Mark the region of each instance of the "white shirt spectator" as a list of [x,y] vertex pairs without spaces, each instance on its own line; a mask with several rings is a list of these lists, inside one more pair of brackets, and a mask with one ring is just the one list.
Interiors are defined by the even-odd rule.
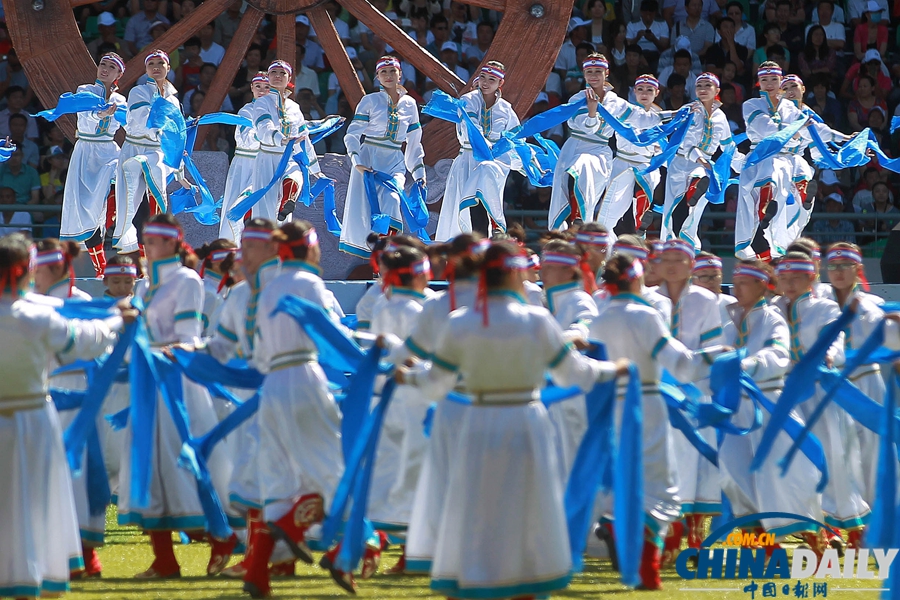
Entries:
[[305,46],[305,55],[303,60],[303,64],[313,69],[324,69],[323,50],[318,44],[310,39],[307,39]]
[[560,70],[566,72],[578,67],[577,62],[577,58],[575,46],[569,38],[563,44],[558,55],[554,68],[556,70]]
[[[649,30],[660,40],[669,40],[669,30],[667,24],[661,20],[656,20],[651,23]],[[628,24],[626,30],[626,40],[634,40],[640,32],[648,29],[642,20],[638,20]],[[645,37],[641,37],[637,44],[644,50],[650,52],[658,53],[659,51],[656,45]]]
[[[18,227],[3,227],[0,231],[0,236],[4,236],[11,233],[20,232],[30,236],[32,233],[32,223],[31,214],[27,212],[14,212],[7,224],[4,212],[0,210],[0,225],[20,226]],[[0,209],[4,206],[0,204]]]
[[310,89],[317,98],[320,94],[320,88],[318,74],[310,68],[305,65],[301,65],[301,69],[296,73],[295,82],[295,89]]
[[[695,98],[695,84],[697,76],[694,72],[690,72],[686,80],[685,90],[688,97],[692,99]],[[666,86],[669,78],[674,72],[674,68],[669,66],[660,71],[658,78],[659,81],[662,86]]]
[[[675,9],[673,20],[676,23],[686,21],[687,15],[684,0],[664,0],[662,7],[662,11],[674,7]],[[707,21],[710,15],[722,12],[715,0],[704,0],[701,16],[702,20]]]
[[[846,41],[845,28],[843,24],[836,21],[832,18],[832,22],[827,26],[819,24],[825,31],[827,41],[831,41],[835,40]],[[808,35],[809,31],[813,24],[811,24],[806,27],[804,35],[804,40]]]
[[170,25],[170,21],[162,15],[157,13],[152,19],[148,19],[143,11],[136,14],[129,19],[126,25],[124,36],[125,41],[133,42],[139,51],[153,41],[150,31],[150,26],[153,22],[160,21]]
[[690,40],[692,53],[699,56],[708,41],[711,46],[715,40],[715,31],[710,23],[703,17],[698,22],[696,26],[692,29],[684,22],[676,22],[673,26],[671,32],[670,39],[676,39],[680,36],[685,36]]
[[[845,16],[843,8],[837,4],[835,4],[832,19],[832,21],[840,23],[845,23]],[[819,24],[819,19],[817,9],[817,7],[813,9],[811,21],[814,24]]]
[[200,56],[204,63],[211,63],[217,66],[219,66],[225,55],[225,49],[220,45],[214,42],[210,45],[210,48],[205,50],[201,47]]
[[[9,118],[11,114],[8,108],[1,110],[0,113],[0,139],[9,136]],[[25,137],[34,140],[38,139],[39,135],[35,119],[23,111],[20,113],[27,117],[28,123],[27,122]]]
[[546,83],[544,87],[544,91],[548,93],[555,93],[558,97],[562,97],[562,89],[561,78],[559,74],[551,70]]
[[[754,28],[746,23],[743,23],[741,27],[735,34],[735,43],[741,45],[742,45],[750,51],[749,53],[756,49],[756,32]],[[717,31],[715,37],[715,43],[721,42],[721,37]]]
[[[469,74],[467,70],[460,65],[457,65],[453,70],[460,79],[465,82],[469,80]],[[406,76],[406,72],[404,70],[404,80],[408,80],[410,79]],[[446,68],[450,69],[448,64],[441,62]],[[426,83],[432,82],[431,78],[426,78]],[[401,63],[401,67],[402,67],[404,63]]]
[[[333,21],[335,29],[336,29],[340,39],[345,43],[351,41],[351,35],[349,26],[347,22],[341,19],[337,19]],[[310,38],[317,39],[316,33],[313,27],[311,25],[308,37]]]
[[[862,15],[867,9],[868,0],[848,0],[848,10],[850,19],[860,19]],[[881,9],[881,16],[882,22],[889,24],[890,14],[887,0],[873,0],[878,4]]]

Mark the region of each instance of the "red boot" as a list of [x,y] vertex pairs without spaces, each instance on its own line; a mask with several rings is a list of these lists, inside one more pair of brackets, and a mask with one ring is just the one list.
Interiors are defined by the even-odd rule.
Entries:
[[299,195],[300,189],[300,185],[292,179],[287,178],[282,181],[282,198],[279,208],[278,221],[284,221],[288,216],[292,215],[296,206],[296,200]]
[[150,531],[148,533],[155,558],[149,569],[144,572],[135,575],[135,579],[167,579],[180,577],[180,567],[174,553],[171,531]]
[[290,577],[294,577],[295,575],[296,561],[292,560],[273,564],[269,567],[270,578],[281,577],[279,578]]
[[707,515],[699,514],[688,514],[685,519],[687,527],[688,539],[688,547],[697,549],[700,548],[703,540],[703,528],[705,521]]
[[266,522],[272,536],[276,540],[282,540],[287,544],[296,558],[307,564],[313,564],[314,560],[312,555],[304,540],[307,529],[313,524],[320,521],[324,518],[324,502],[322,496],[318,494],[309,494],[301,497],[287,513],[275,522]]
[[247,549],[245,553],[244,558],[241,562],[222,570],[220,574],[222,577],[238,579],[243,579],[247,571],[247,567],[252,559],[252,553],[253,549],[249,544],[249,540],[252,539],[255,530],[263,526],[260,509],[248,509],[246,518],[247,522]]
[[800,534],[801,539],[803,539],[805,543],[816,555],[818,559],[821,559],[827,546],[825,536],[819,531],[814,532],[804,532]]
[[669,532],[665,538],[662,559],[662,564],[673,564],[680,550],[684,529],[684,524],[681,520],[670,524]]
[[87,578],[98,578],[102,577],[102,565],[95,547],[86,547],[82,541],[82,550],[85,566],[84,572],[83,576]]
[[[382,552],[389,547],[387,536],[383,531],[375,531],[378,538],[376,544],[367,543],[362,560],[360,579],[368,579],[378,572]],[[402,574],[405,567],[405,547],[403,547],[404,552],[401,556],[400,561],[387,574]]]
[[660,548],[652,541],[645,538],[642,554],[639,572],[640,572],[641,582],[637,589],[646,590],[660,590],[662,586],[660,575]]
[[638,189],[635,193],[634,203],[634,208],[635,226],[637,230],[641,230],[641,227],[644,216],[650,207],[651,203],[647,195],[642,189]]
[[115,224],[116,210],[115,185],[112,185],[108,194],[106,202],[105,221],[105,228],[107,231],[112,230]]
[[107,264],[105,254],[102,243],[96,246],[87,248],[92,264],[95,270],[95,274],[97,278],[102,278]]
[[336,559],[341,547],[340,542],[331,549],[325,553],[319,562],[319,566],[329,571],[332,578],[337,585],[349,593],[355,595],[357,587],[352,573],[347,573],[336,568]]
[[213,576],[220,574],[227,565],[231,558],[232,553],[237,545],[238,541],[236,534],[232,533],[232,535],[225,541],[216,540],[210,536],[211,553],[207,568],[207,576]]
[[[848,535],[846,547],[849,549],[859,549],[863,547],[862,539],[863,537],[863,529],[855,529],[853,530],[848,530],[847,535]],[[87,563],[87,559],[85,562]]]
[[700,177],[691,177],[683,198],[687,203],[689,207],[695,206],[698,202],[701,196],[705,194],[709,188],[710,180],[708,176],[704,176]]
[[271,591],[268,565],[275,543],[267,528],[262,524],[253,530],[252,536],[248,541],[248,551],[245,563],[247,571],[243,579],[244,583],[243,590],[255,599],[270,597]]

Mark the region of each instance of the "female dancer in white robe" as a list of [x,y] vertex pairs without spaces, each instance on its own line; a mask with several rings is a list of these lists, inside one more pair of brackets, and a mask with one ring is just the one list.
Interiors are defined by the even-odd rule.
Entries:
[[[884,310],[873,300],[873,296],[862,291],[861,286],[865,280],[861,250],[855,245],[842,242],[831,246],[826,255],[828,274],[840,309],[857,299],[856,312],[857,316],[845,331],[845,348],[849,350],[858,349],[884,317]],[[846,432],[846,437],[858,437],[860,455],[851,461],[861,468],[862,495],[867,504],[873,506],[875,499],[878,461],[873,458],[879,455],[879,435],[857,423]],[[882,404],[886,391],[885,382],[877,362],[858,367],[848,379],[876,403]],[[860,547],[861,529],[848,530],[848,547],[856,548]],[[897,322],[889,320],[884,323],[888,329],[896,329]],[[885,334],[886,341],[891,338],[891,334]]]
[[[141,425],[130,422],[126,431],[121,464],[118,504],[119,525],[135,525],[148,532],[155,560],[147,570],[134,576],[139,579],[166,579],[180,576],[180,566],[173,552],[172,531],[203,531],[208,526],[198,494],[197,481],[192,473],[177,465],[183,442],[161,393],[157,393],[157,418],[153,425],[154,447],[148,503],[146,507],[131,506],[133,428]],[[149,276],[138,284],[134,294],[144,301],[144,314],[151,345],[159,349],[178,343],[195,344],[199,342],[202,330],[203,284],[197,272],[182,263],[193,259],[182,243],[183,231],[172,214],[160,214],[149,218],[143,229]],[[219,422],[208,390],[182,377],[184,405],[192,437],[204,434]],[[225,497],[232,461],[224,447],[217,447],[211,453],[208,462],[210,476],[220,498]],[[237,542],[235,535],[226,541],[209,537],[211,553],[207,569],[208,574],[216,574],[226,565]]]
[[[456,125],[456,132],[461,148],[449,171],[435,241],[445,242],[462,233],[472,231],[470,209],[480,204],[484,207],[490,220],[488,234],[497,229],[506,232],[506,221],[503,208],[503,191],[515,152],[511,152],[495,160],[480,162],[474,157],[465,122]],[[465,110],[480,129],[489,147],[498,141],[504,132],[519,126],[519,120],[510,103],[500,97],[505,75],[504,64],[491,60],[482,67],[474,90],[463,95],[460,99],[466,103]]]
[[[548,229],[566,229],[569,221],[593,222],[599,201],[610,179],[613,160],[612,152],[608,144],[614,130],[597,112],[597,105],[601,103],[612,116],[623,121],[628,120],[632,114],[634,107],[614,93],[607,81],[610,65],[603,54],[590,54],[582,65],[587,88],[571,97],[570,104],[586,100],[587,106],[579,110],[567,123],[571,133],[561,150],[554,174],[549,213]],[[630,123],[640,129],[648,128],[657,122],[657,117],[647,114]]]
[[[589,325],[598,314],[597,306],[591,294],[595,288],[593,273],[584,258],[573,244],[562,240],[552,240],[544,246],[541,256],[540,267],[541,279],[544,285],[545,305],[563,329],[567,339],[587,339]],[[547,410],[557,433],[561,483],[565,486],[580,445],[588,426],[586,399],[580,395],[573,398],[552,404]]]
[[[654,192],[660,181],[660,173],[658,169],[645,175],[640,174],[649,164],[652,157],[660,151],[659,143],[648,146],[637,146],[618,135],[617,140],[617,151],[613,162],[609,185],[606,190],[598,215],[598,220],[609,231],[612,242],[617,238],[613,230],[625,213],[633,206],[633,211],[636,229],[640,229],[643,217],[652,204]],[[648,114],[656,118],[655,126],[662,122],[662,111],[654,102],[659,92],[659,81],[652,75],[642,75],[635,80],[634,93],[639,106],[633,106],[631,114],[622,121],[639,133],[638,122],[646,127]]]
[[276,540],[284,540],[298,559],[311,562],[312,558],[305,543],[309,528],[324,518],[344,470],[340,436],[340,410],[329,389],[327,379],[317,361],[316,346],[294,319],[284,314],[272,314],[278,303],[285,295],[293,295],[319,305],[335,320],[319,267],[320,252],[316,231],[308,222],[299,220],[286,224],[272,234],[272,240],[279,243],[279,254],[283,259],[281,271],[260,293],[253,337],[254,362],[259,370],[267,375],[260,392],[260,404],[256,419],[259,436],[247,451],[251,458],[235,476],[247,481],[256,480],[255,489],[247,489],[251,499],[261,511],[264,525],[251,531],[249,543],[251,556],[244,579],[244,590],[255,598],[265,597],[270,591],[268,563]]
[[[702,247],[697,233],[702,215],[708,202],[706,197],[712,166],[712,156],[719,150],[734,144],[727,118],[720,108],[721,103],[718,99],[720,84],[718,77],[711,73],[703,73],[697,77],[695,87],[697,99],[692,105],[693,119],[682,144],[668,165],[660,238],[664,241],[677,237],[691,243],[698,252]],[[688,216],[679,227],[673,220],[673,214],[678,204],[683,201],[688,203]],[[731,168],[737,169],[740,162],[740,154],[736,150]]]
[[[29,241],[19,233],[0,238],[0,340],[5,348],[15,348],[15,352],[4,352],[0,364],[4,384],[0,399],[0,474],[4,483],[0,492],[0,524],[5,542],[0,550],[0,593],[5,597],[37,597],[60,594],[68,590],[70,572],[82,569],[77,519],[71,479],[62,439],[63,433],[57,414],[48,396],[47,366],[58,356],[89,360],[99,357],[110,349],[123,322],[118,316],[101,322],[62,318],[53,307],[25,298],[31,282]],[[137,316],[136,310],[127,310],[121,315],[131,322]]]
[[[816,492],[817,472],[807,457],[799,452],[784,477],[775,460],[766,460],[758,471],[750,472],[750,466],[769,419],[768,412],[763,409],[763,422],[760,428],[743,436],[726,435],[719,449],[719,464],[722,477],[722,489],[728,498],[735,518],[763,512],[784,512],[821,521],[821,502]],[[762,261],[738,261],[733,271],[733,285],[737,303],[728,307],[729,318],[725,325],[725,342],[748,353],[742,361],[742,370],[752,377],[760,389],[773,404],[778,401],[790,364],[789,352],[791,335],[788,325],[777,308],[768,304],[765,298],[772,275],[771,268]],[[777,541],[791,534],[802,536],[815,549],[818,545],[814,525],[787,518],[766,518],[756,527],[745,528],[759,534],[763,530],[775,535]],[[743,394],[741,402],[732,422],[736,427],[749,428],[754,421],[754,403]],[[785,432],[779,432],[775,439],[771,456],[780,458],[785,455],[793,442]]]
[[[658,288],[659,293],[669,298],[673,304],[671,334],[692,351],[722,344],[722,320],[715,294],[704,288],[691,284],[692,269],[694,265],[694,248],[688,243],[678,238],[665,242],[661,256],[661,273],[664,280]],[[705,517],[721,513],[721,491],[718,469],[695,448],[681,432],[674,434],[674,441],[678,457],[679,489],[687,530],[689,548],[699,548],[703,538]],[[710,428],[705,428],[700,433],[713,448],[716,444],[716,432]],[[705,394],[701,401],[707,403],[711,401],[708,388],[703,384],[698,385]]]
[[110,203],[115,204],[114,187],[120,149],[113,137],[120,126],[114,115],[117,109],[126,105],[125,97],[117,92],[116,82],[124,73],[125,67],[124,60],[116,53],[107,53],[100,59],[95,83],[78,86],[77,92],[91,92],[103,98],[111,105],[107,110],[77,113],[76,143],[70,160],[68,175],[66,179],[60,231],[60,239],[83,242],[87,248],[97,277],[102,277],[106,261],[103,245]]
[[[244,218],[232,222],[227,216],[229,210],[252,191],[253,173],[260,146],[255,127],[251,124],[250,126],[240,126],[235,128],[236,149],[227,174],[220,218],[219,238],[238,241],[244,225]],[[238,115],[247,118],[253,123],[253,105],[256,100],[269,94],[269,82],[267,72],[258,72],[251,81],[251,89],[254,99],[239,110]]]
[[197,256],[200,261],[199,273],[204,285],[204,297],[202,314],[203,330],[203,337],[210,337],[217,328],[218,315],[224,300],[224,291],[234,283],[228,272],[233,263],[233,256],[238,247],[232,241],[225,239],[217,239],[196,249]]
[[538,396],[548,369],[557,383],[589,390],[596,381],[608,381],[628,371],[628,362],[611,363],[590,360],[573,351],[547,309],[524,305],[523,272],[531,267],[527,256],[516,246],[507,242],[493,244],[483,255],[484,296],[476,303],[480,309],[466,308],[453,312],[437,343],[432,360],[414,371],[398,367],[396,381],[420,387],[430,397],[444,397],[462,376],[474,401],[463,417],[457,454],[450,475],[431,574],[431,589],[447,597],[511,597],[549,594],[567,586],[571,577],[571,561],[563,507],[563,489],[558,477],[552,424]]
[[[868,517],[869,507],[862,496],[864,488],[858,466],[853,464],[854,457],[859,456],[859,442],[856,436],[843,435],[854,425],[848,415],[832,402],[811,430],[821,443],[827,463],[829,475],[827,485],[822,495],[822,507],[827,524],[850,531],[863,528]],[[792,364],[796,364],[816,341],[822,330],[840,316],[840,309],[834,301],[812,296],[812,287],[816,277],[814,263],[805,254],[789,252],[776,268],[778,287],[783,295],[774,302],[786,319],[790,330],[790,353]],[[844,362],[844,334],[841,333],[830,348],[825,360],[826,364],[840,368]],[[817,385],[813,396],[797,407],[807,420],[824,395],[821,386]],[[824,547],[824,539],[817,545],[812,544],[817,540],[809,540],[813,550],[820,553]]]
[[[708,374],[709,361],[721,351],[721,347],[692,352],[671,335],[659,312],[640,296],[644,282],[642,262],[625,253],[613,255],[607,263],[602,279],[614,293],[609,305],[590,326],[590,338],[604,343],[610,359],[628,359],[638,367],[642,383],[644,498],[646,532],[640,568],[641,586],[646,589],[660,589],[660,550],[667,526],[680,518],[681,506],[679,491],[676,449],[665,403],[658,390],[663,368],[682,381],[695,381]],[[619,398],[624,396],[626,386],[618,385]]]
[[710,252],[701,252],[696,255],[691,275],[693,285],[707,289],[717,297],[723,328],[731,319],[727,308],[737,301],[734,297],[722,292],[722,259]]
[[114,247],[124,254],[141,250],[143,224],[149,216],[166,212],[168,205],[166,188],[168,175],[173,174],[185,186],[189,186],[181,170],[175,171],[164,163],[160,142],[161,130],[147,126],[152,105],[159,97],[181,110],[176,89],[166,78],[170,69],[169,56],[161,50],[154,50],[145,59],[146,74],[151,79],[145,84],[133,87],[129,93],[127,120],[125,127],[126,137],[120,153],[116,178],[116,223],[113,239]]
[[[288,87],[293,73],[291,65],[285,61],[276,60],[268,68],[269,93],[254,100],[250,107],[256,136],[260,144],[259,151],[252,169],[252,190],[261,190],[273,179],[289,140],[296,140],[293,149],[294,156],[305,151],[310,173],[319,173],[320,169],[315,151],[309,141],[307,125],[299,105],[290,98],[292,93]],[[303,184],[301,166],[294,160],[290,160],[280,183],[273,186],[269,191],[252,209],[251,217],[290,222]]]
[[[34,273],[35,292],[51,299],[51,304],[56,307],[69,298],[91,300],[90,295],[75,287],[72,275],[72,262],[80,253],[78,244],[72,241],[62,242],[51,238],[36,242],[36,253]],[[91,515],[88,499],[87,475],[73,478],[73,488],[84,562],[84,570],[73,574],[73,578],[101,577],[102,567],[96,549],[104,545],[105,523],[105,514]],[[50,377],[51,387],[67,390],[84,391],[87,387],[86,373],[83,368]],[[72,422],[80,411],[73,409],[59,412],[60,426],[65,430]],[[76,358],[71,356],[59,356],[52,364],[51,370],[67,365]],[[108,426],[102,416],[98,416],[96,426],[99,431]]]
[[[786,236],[777,240],[780,246],[784,240],[791,241],[802,235],[811,215],[817,189],[817,184],[814,178],[814,170],[804,156],[804,152],[811,140],[802,136],[791,140],[785,145],[784,152],[788,154],[793,167],[792,177],[794,204],[788,207]],[[781,82],[783,98],[793,102],[803,115],[813,115],[812,109],[805,105],[803,100],[806,95],[806,88],[798,75],[786,75]],[[813,118],[809,125],[814,128],[824,143],[848,141],[850,137],[829,127]],[[814,145],[809,150],[814,161],[820,156],[820,152]]]
[[[433,558],[448,488],[449,475],[456,457],[461,423],[469,405],[452,401],[442,397],[433,397],[437,404],[432,420],[431,433],[413,504],[405,549],[404,572],[429,574]],[[481,256],[491,244],[476,234],[462,234],[452,240],[446,249],[447,261],[445,276],[449,283],[448,289],[425,301],[422,312],[405,344],[411,356],[421,361],[430,361],[437,342],[450,314],[457,309],[475,306],[477,282],[477,264]],[[461,380],[455,391],[466,393]]]
[[[352,165],[344,209],[339,249],[360,258],[368,258],[370,251],[365,241],[372,230],[370,205],[366,192],[363,174],[367,171],[377,171],[390,175],[400,188],[404,188],[407,170],[417,182],[425,183],[424,149],[421,143],[422,134],[417,104],[400,84],[401,73],[399,60],[390,55],[379,59],[376,65],[376,76],[383,90],[365,96],[358,105],[354,117],[347,130],[344,140]],[[377,192],[380,213],[390,217],[389,230],[400,231],[403,227],[401,217],[399,196],[379,186]]]
[[[740,258],[751,258],[758,257],[767,260],[784,254],[784,246],[777,243],[772,232],[780,227],[786,231],[787,199],[793,188],[792,179],[794,167],[790,153],[783,151],[778,154],[742,171],[740,177],[740,193],[735,228],[735,255]],[[761,97],[748,99],[743,105],[743,115],[752,149],[763,139],[778,132],[800,119],[807,119],[794,103],[781,97],[782,70],[776,63],[767,60],[760,65],[757,73]],[[809,134],[804,128],[797,134],[809,143]]]

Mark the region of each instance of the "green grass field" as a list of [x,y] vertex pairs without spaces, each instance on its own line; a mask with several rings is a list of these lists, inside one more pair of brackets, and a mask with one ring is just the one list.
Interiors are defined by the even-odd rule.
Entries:
[[[210,599],[229,600],[249,597],[241,592],[241,581],[205,577],[205,569],[210,547],[204,544],[176,545],[176,554],[182,567],[182,578],[178,580],[156,581],[139,581],[132,578],[135,573],[145,570],[153,562],[148,539],[133,528],[119,528],[113,519],[108,519],[107,544],[100,552],[104,568],[102,579],[73,582],[71,593],[64,597],[70,600],[145,600],[150,598],[173,599]],[[663,572],[664,589],[656,592],[635,592],[621,585],[607,562],[588,558],[583,574],[576,576],[571,586],[563,592],[555,594],[553,598],[611,598],[617,600],[715,600],[749,600],[751,595],[742,591],[748,580],[715,580],[683,581],[671,567]],[[333,584],[327,572],[298,563],[297,577],[274,580],[273,585],[274,597],[286,599],[319,599],[351,597]],[[359,582],[358,598],[415,599],[437,598],[429,590],[427,577],[393,576],[377,575],[371,579]],[[877,580],[839,580],[828,580],[827,598],[873,600],[879,597],[877,590],[884,582]],[[400,553],[392,549],[384,557],[382,565],[389,567],[395,563]],[[781,594],[782,581],[777,580],[777,598],[794,598],[793,587],[790,596]],[[762,598],[762,581],[757,581],[759,587],[755,597]],[[808,598],[813,597],[811,584]]]

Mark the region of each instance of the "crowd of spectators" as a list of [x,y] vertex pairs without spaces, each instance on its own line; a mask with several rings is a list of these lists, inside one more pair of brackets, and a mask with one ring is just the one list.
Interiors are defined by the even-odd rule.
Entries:
[[[695,76],[709,70],[720,76],[722,107],[735,133],[744,130],[741,103],[755,94],[755,69],[763,60],[776,60],[786,72],[802,75],[807,87],[806,103],[832,127],[851,134],[870,127],[887,156],[900,156],[900,136],[890,135],[891,115],[900,115],[900,34],[895,24],[900,18],[900,0],[771,0],[576,0],[567,35],[546,85],[526,117],[563,103],[584,86],[580,63],[590,52],[604,52],[611,62],[610,80],[618,94],[633,101],[632,85],[639,74],[656,73],[662,88],[657,104],[674,110],[693,100]],[[40,106],[11,44],[6,25],[0,20],[0,136],[9,135],[21,149],[10,162],[0,166],[0,202],[59,205],[71,145],[56,126],[27,116]],[[491,44],[503,14],[452,0],[370,0],[371,4],[462,79],[469,80]],[[835,219],[814,220],[809,229],[825,243],[843,239],[877,245],[898,218],[894,177],[874,160],[867,167],[839,172],[819,171],[816,212],[839,214]],[[195,11],[201,0],[104,0],[74,9],[88,49],[95,59],[113,50],[128,59],[152,44],[173,24]],[[180,93],[185,116],[196,116],[247,6],[242,0],[235,0],[219,16],[171,54],[171,80]],[[352,109],[306,15],[295,17],[296,46],[294,96],[308,120],[331,114],[352,117]],[[365,91],[374,91],[374,61],[387,52],[400,57],[405,87],[418,102],[426,103],[436,85],[334,0],[325,4]],[[255,34],[220,110],[234,112],[250,100],[250,79],[274,58],[276,43],[275,18],[265,18]],[[534,188],[514,173],[507,184],[506,201],[509,208],[546,210],[549,200],[548,190]],[[213,127],[203,149],[233,152],[234,138],[227,127]],[[345,153],[341,132],[317,144],[317,152]],[[728,245],[716,237],[728,221],[709,221],[706,241]],[[544,133],[561,146],[568,133],[563,125]],[[734,212],[737,192],[733,186],[719,211]],[[27,213],[0,212],[0,223],[23,221]],[[525,223],[538,228],[544,221],[528,216]],[[846,218],[849,213],[872,215],[872,219]],[[35,223],[45,219],[35,212]]]

